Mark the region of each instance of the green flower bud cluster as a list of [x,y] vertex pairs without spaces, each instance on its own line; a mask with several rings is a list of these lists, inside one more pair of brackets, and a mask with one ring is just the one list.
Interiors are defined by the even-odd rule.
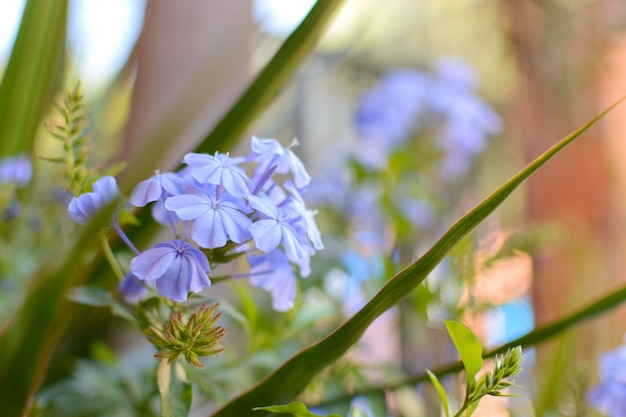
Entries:
[[483,397],[487,395],[496,396],[500,396],[504,395],[500,391],[513,385],[514,382],[504,380],[518,374],[522,370],[521,365],[523,358],[521,346],[518,346],[508,350],[504,355],[496,356],[492,372],[485,372],[477,381],[470,383],[467,396],[465,402],[468,406],[478,401]]
[[188,363],[200,368],[204,368],[204,364],[198,358],[213,355],[223,352],[223,348],[216,346],[226,334],[226,329],[215,325],[221,314],[216,312],[219,302],[210,307],[203,303],[197,313],[193,313],[185,323],[181,311],[173,312],[169,323],[164,324],[162,332],[153,326],[147,327],[152,336],[152,341],[159,350],[155,357],[167,359],[170,364],[183,355]]
[[61,142],[63,147],[63,157],[45,157],[46,160],[64,165],[69,191],[74,195],[79,195],[85,191],[90,180],[90,174],[85,164],[91,152],[93,145],[91,134],[87,130],[89,123],[88,114],[80,83],[77,83],[74,89],[67,94],[62,101],[54,105],[60,120],[50,120],[46,125],[47,130],[53,137]]

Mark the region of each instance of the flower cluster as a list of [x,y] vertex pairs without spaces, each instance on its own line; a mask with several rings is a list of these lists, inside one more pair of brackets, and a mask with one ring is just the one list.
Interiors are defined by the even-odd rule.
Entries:
[[621,417],[626,415],[626,344],[615,349],[600,356],[600,383],[587,392],[586,398],[588,403],[610,417]]
[[[297,265],[301,276],[310,274],[310,257],[323,246],[314,218],[315,212],[306,208],[301,195],[311,180],[299,157],[273,139],[259,139],[253,136],[251,153],[246,157],[238,157],[217,153],[213,155],[190,153],[182,159],[186,166],[179,172],[157,173],[135,187],[128,200],[131,205],[141,207],[151,204],[152,215],[157,222],[170,226],[176,239],[158,244],[140,253],[128,240],[118,226],[113,226],[136,254],[130,264],[130,271],[120,287],[129,301],[138,301],[147,292],[143,283],[155,282],[157,291],[165,297],[178,302],[186,301],[189,292],[196,293],[211,284],[207,274],[218,265],[239,256],[247,256],[250,267],[249,274],[252,284],[271,291],[275,310],[284,311],[292,308],[295,297],[295,275],[292,265]],[[112,177],[105,177],[94,183],[94,191],[74,198],[69,207],[70,216],[79,223],[85,223],[95,211],[118,194]],[[244,168],[244,164],[255,166],[250,177]],[[275,174],[281,174],[282,183],[275,179]]]
[[404,144],[406,140],[423,128],[425,120],[440,120],[440,127],[437,132],[437,145],[445,154],[442,166],[442,174],[451,177],[456,177],[465,173],[472,158],[482,151],[486,145],[488,137],[499,133],[502,128],[501,120],[497,115],[476,93],[477,84],[475,75],[468,65],[456,58],[447,58],[439,61],[432,75],[412,70],[395,70],[384,74],[380,82],[362,96],[355,117],[355,128],[359,137],[366,145],[357,148],[356,156],[359,161],[370,166],[379,167],[387,162],[387,155]]
[[13,184],[17,187],[22,187],[30,182],[32,175],[32,165],[30,160],[27,156],[20,156],[0,158],[0,184]]

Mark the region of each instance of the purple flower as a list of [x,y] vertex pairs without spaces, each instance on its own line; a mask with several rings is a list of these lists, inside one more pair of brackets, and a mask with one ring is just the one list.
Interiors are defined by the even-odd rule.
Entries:
[[407,70],[397,70],[386,73],[379,84],[364,94],[361,98],[355,116],[355,127],[359,136],[386,153],[390,151],[398,145],[406,140],[417,127],[418,119],[424,108],[424,101],[428,80],[421,74],[415,71]]
[[0,184],[11,183],[15,184],[18,187],[22,187],[30,182],[32,175],[32,166],[29,158],[25,156],[17,156],[15,157],[7,157],[0,159]]
[[621,417],[626,416],[626,345],[622,345],[616,349],[606,353],[600,357],[600,383],[587,392],[586,399],[588,403],[610,417]]
[[229,239],[236,243],[242,243],[250,239],[251,235],[248,229],[253,222],[245,215],[240,204],[234,199],[229,199],[228,193],[222,192],[218,197],[214,186],[212,190],[207,188],[206,192],[196,191],[192,194],[184,194],[167,198],[165,205],[166,209],[174,211],[181,220],[194,220],[191,235],[192,239],[202,247],[207,248],[216,248],[224,246]]
[[192,153],[188,153],[184,158],[184,162],[191,167],[191,176],[202,184],[209,184],[222,185],[232,196],[244,196],[249,194],[249,188],[250,180],[242,169],[236,165],[243,162],[247,159],[242,157],[236,158],[231,158],[226,154],[220,154],[216,152],[214,156],[204,154]]
[[290,193],[290,200],[292,201],[294,210],[300,214],[305,223],[306,235],[313,245],[316,250],[322,250],[324,247],[321,239],[321,235],[314,218],[317,212],[306,208],[303,199],[295,186],[288,181],[283,185]]
[[182,179],[177,174],[171,173],[162,174],[157,170],[153,176],[147,180],[141,182],[135,186],[128,200],[131,205],[138,207],[143,207],[149,203],[162,199],[165,197],[181,193],[183,188]]
[[309,256],[305,248],[299,238],[298,233],[290,222],[294,220],[289,214],[279,210],[272,201],[251,195],[249,199],[250,206],[267,217],[266,218],[255,221],[249,228],[257,248],[266,253],[268,253],[277,248],[281,243],[284,245],[287,255],[295,261],[305,260]]
[[136,304],[144,298],[147,294],[148,290],[135,275],[128,273],[120,283],[119,286],[120,291],[123,295],[125,301],[130,304]]
[[293,307],[296,294],[296,277],[292,267],[284,253],[280,249],[276,249],[266,254],[258,255],[248,255],[247,259],[250,266],[250,281],[253,286],[259,287],[271,293],[272,297],[272,307],[277,311],[288,311]]
[[158,244],[135,257],[131,261],[131,273],[143,281],[156,281],[156,287],[159,293],[165,297],[174,301],[181,302],[186,300],[189,292],[197,293],[211,284],[207,274],[210,270],[209,262],[204,254],[183,240],[179,239]]
[[298,144],[297,140],[294,140],[288,148],[284,148],[279,142],[274,139],[260,139],[253,136],[251,146],[252,152],[250,158],[258,162],[258,166],[255,172],[255,178],[263,177],[266,172],[274,167],[276,172],[280,174],[285,174],[290,172],[293,176],[293,181],[297,188],[305,188],[310,182],[311,178],[301,161],[290,148]]
[[117,197],[118,191],[115,178],[110,176],[105,176],[93,183],[93,192],[84,193],[77,197],[73,197],[68,207],[68,214],[73,220],[80,224],[87,224],[92,217],[99,211],[105,207]]

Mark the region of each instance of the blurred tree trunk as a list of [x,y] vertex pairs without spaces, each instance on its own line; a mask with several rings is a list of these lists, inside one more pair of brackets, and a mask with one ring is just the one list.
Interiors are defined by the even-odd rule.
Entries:
[[[519,129],[517,133],[522,141],[525,158],[528,162],[566,135],[599,112],[597,84],[596,80],[602,42],[598,17],[593,5],[577,3],[575,8],[557,10],[557,2],[537,2],[502,0],[502,8],[508,17],[509,31],[514,53],[519,65],[520,84],[514,94],[510,118]],[[590,274],[595,268],[589,263],[597,260],[596,251],[607,236],[609,212],[609,180],[604,145],[600,138],[600,131],[597,127],[585,134],[585,138],[564,151],[528,181],[527,192],[527,215],[530,223],[557,222],[567,238],[556,243],[549,253],[540,253],[534,260],[533,300],[535,305],[536,322],[540,324],[555,319],[564,312],[567,297],[589,299],[588,287],[584,284],[577,288],[572,285],[593,281],[599,277]]]
[[137,70],[130,114],[120,158],[128,161],[144,151],[146,146],[158,146],[168,148],[161,160],[155,160],[153,168],[167,170],[177,166],[185,153],[191,150],[211,129],[245,89],[249,79],[249,61],[253,37],[256,32],[251,13],[251,0],[208,1],[198,0],[152,0],[147,3],[144,26],[134,54]]
[[[533,1],[501,0],[500,4],[507,21],[512,50],[518,63],[520,83],[513,97],[509,115],[510,125],[518,128],[517,135],[521,141],[526,161],[530,161],[561,138],[597,114],[608,103],[601,103],[597,80],[604,77],[603,57],[608,26],[601,2]],[[610,201],[613,193],[605,140],[602,125],[593,128],[582,138],[551,161],[528,181],[526,213],[529,223],[556,223],[562,236],[534,256],[532,294],[536,324],[540,325],[555,320],[616,287],[617,281],[608,266],[618,253],[611,251],[615,239],[611,234],[615,213]],[[599,329],[586,324],[548,344],[539,346],[537,351],[538,361],[536,368],[540,380],[535,403],[538,411],[555,406],[559,393],[555,392],[573,381],[571,372],[575,370],[575,360],[597,350],[604,341],[591,337]]]

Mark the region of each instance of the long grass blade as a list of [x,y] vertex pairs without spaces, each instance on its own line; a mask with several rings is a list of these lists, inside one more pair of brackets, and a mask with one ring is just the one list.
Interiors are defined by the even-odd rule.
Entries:
[[377,317],[397,303],[420,284],[455,244],[493,212],[509,195],[531,175],[560,151],[572,142],[623,100],[622,98],[583,126],[560,141],[536,159],[466,214],[451,227],[430,250],[419,259],[396,275],[356,314],[327,337],[309,346],[294,356],[256,385],[228,403],[215,413],[212,417],[224,417],[238,415],[247,415],[252,408],[267,405],[288,403],[305,388],[311,379],[328,365],[338,359],[354,344],[358,341],[368,327]]

